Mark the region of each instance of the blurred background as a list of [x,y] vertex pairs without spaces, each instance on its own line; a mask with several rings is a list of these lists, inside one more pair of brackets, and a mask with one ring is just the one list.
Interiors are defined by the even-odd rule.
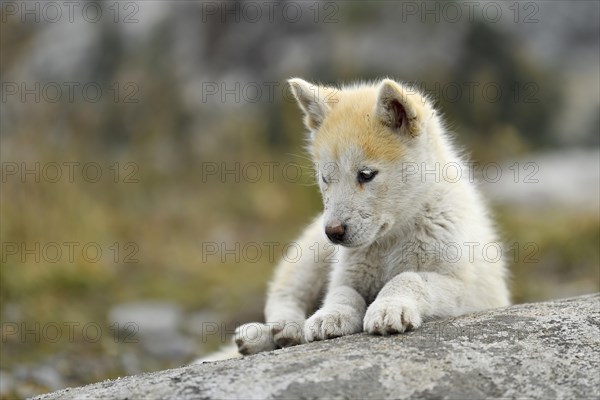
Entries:
[[322,207],[303,145],[304,130],[300,114],[284,83],[291,76],[332,84],[389,76],[407,82],[428,93],[442,110],[457,142],[470,152],[481,185],[496,215],[513,277],[512,292],[516,304],[599,291],[600,96],[599,3],[594,1],[512,2],[319,2],[107,1],[103,2],[1,1],[1,104],[0,119],[2,175],[0,194],[2,352],[0,367],[0,393],[3,398],[21,397],[120,376],[182,365],[220,346],[239,323],[261,319],[267,280],[286,247]]

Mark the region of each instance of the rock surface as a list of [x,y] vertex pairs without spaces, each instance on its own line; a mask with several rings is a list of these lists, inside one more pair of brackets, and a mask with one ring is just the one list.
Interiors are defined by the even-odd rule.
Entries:
[[379,337],[362,334],[299,346],[243,358],[196,365],[102,382],[83,387],[63,390],[43,395],[38,399],[131,399],[318,398],[438,398],[455,399],[512,398],[600,398],[600,293],[586,296],[540,303],[525,304],[427,323],[416,331],[401,335]]

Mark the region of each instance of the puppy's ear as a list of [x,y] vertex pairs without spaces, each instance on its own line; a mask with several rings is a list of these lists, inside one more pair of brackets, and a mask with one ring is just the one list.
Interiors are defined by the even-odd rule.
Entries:
[[305,116],[304,120],[306,127],[314,133],[321,125],[330,109],[331,104],[336,102],[335,95],[335,89],[321,86],[307,82],[299,78],[293,78],[288,80],[290,86],[291,92],[296,99]]
[[378,94],[374,112],[381,122],[390,129],[396,132],[414,137],[419,135],[422,129],[423,109],[423,101],[425,101],[420,94],[411,92],[407,90],[399,84],[394,81],[389,79],[384,79],[381,83],[378,90]]

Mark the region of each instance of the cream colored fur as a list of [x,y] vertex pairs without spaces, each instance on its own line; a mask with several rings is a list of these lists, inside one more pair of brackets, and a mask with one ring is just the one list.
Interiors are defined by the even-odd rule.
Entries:
[[[300,79],[290,79],[291,89],[305,115],[305,123],[310,132],[309,148],[318,171],[318,179],[324,202],[324,211],[306,229],[297,242],[302,250],[302,257],[294,262],[281,261],[269,287],[265,310],[266,323],[241,325],[237,330],[235,340],[241,354],[250,354],[303,343],[362,332],[385,335],[418,328],[424,320],[447,317],[510,304],[506,268],[502,259],[496,260],[494,250],[500,248],[491,220],[463,160],[452,146],[439,115],[426,98],[410,88],[389,79],[373,84],[360,84],[339,89],[313,85]],[[346,237],[341,245],[332,245],[325,234],[325,226],[338,223],[346,224]],[[378,173],[370,182],[359,183],[356,175],[364,169]]]

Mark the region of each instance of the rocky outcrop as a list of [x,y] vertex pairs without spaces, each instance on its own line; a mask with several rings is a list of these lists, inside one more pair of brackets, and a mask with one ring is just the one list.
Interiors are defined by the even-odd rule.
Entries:
[[505,398],[600,398],[600,294],[594,294],[575,298],[520,305],[477,313],[452,319],[429,322],[416,331],[405,334],[383,337],[361,334],[279,350],[243,358],[196,365],[102,382],[83,387],[67,389],[44,395],[38,399],[168,399],[333,398],[433,398],[462,399]]

